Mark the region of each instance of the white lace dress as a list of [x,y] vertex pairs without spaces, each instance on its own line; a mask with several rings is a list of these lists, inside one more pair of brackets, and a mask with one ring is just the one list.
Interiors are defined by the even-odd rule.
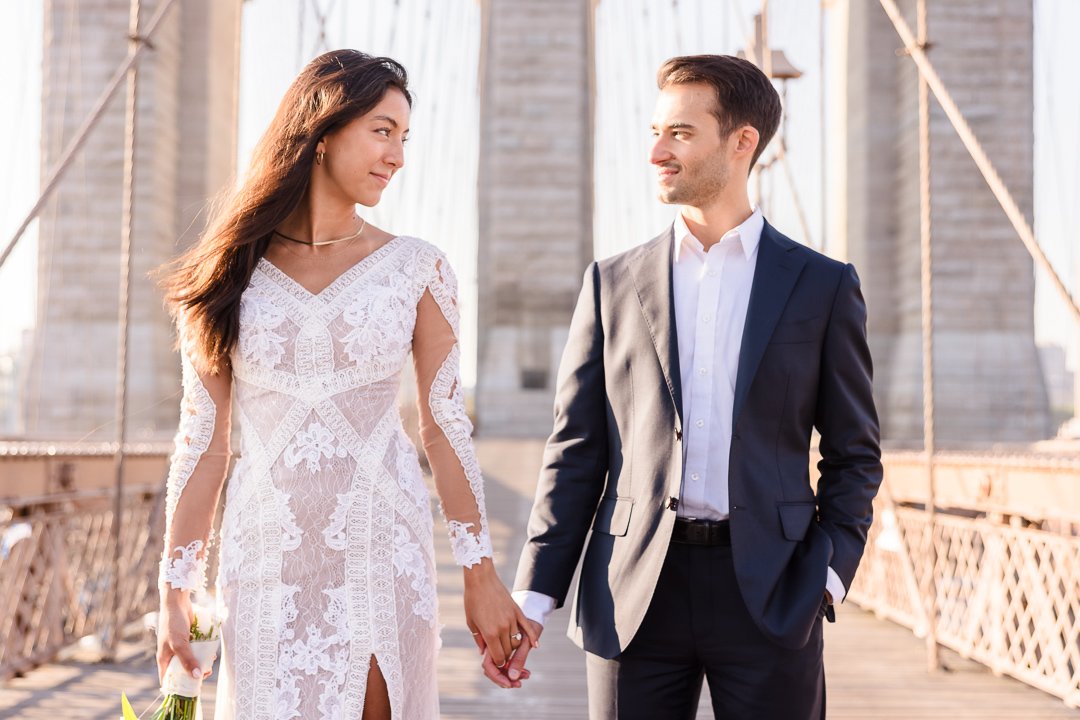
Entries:
[[214,376],[197,373],[185,351],[181,424],[168,482],[166,544],[161,583],[192,589],[203,585],[213,512],[227,464],[230,391],[239,416],[240,456],[230,475],[221,528],[217,598],[223,621],[216,717],[243,720],[279,718],[361,718],[369,664],[374,655],[386,680],[394,719],[411,720],[439,717],[435,663],[439,640],[431,512],[415,449],[404,432],[397,404],[399,379],[412,350],[419,387],[421,434],[433,471],[456,560],[467,567],[491,555],[480,475],[458,380],[456,282],[444,256],[434,246],[415,238],[397,237],[351,268],[324,290],[313,295],[265,259],[260,260],[242,297],[238,346],[232,355],[231,372]]

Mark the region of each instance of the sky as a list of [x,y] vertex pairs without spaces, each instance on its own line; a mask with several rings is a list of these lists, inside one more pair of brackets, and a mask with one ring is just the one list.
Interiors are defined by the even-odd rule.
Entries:
[[[410,70],[415,100],[406,167],[367,218],[394,233],[418,235],[446,249],[461,281],[465,382],[470,385],[475,375],[476,231],[476,156],[478,149],[477,65],[479,57],[479,4],[473,0],[398,0],[394,2],[320,2],[331,9],[322,39],[312,0],[248,0],[244,5],[240,91],[238,167],[243,168],[284,91],[304,62],[322,49],[347,46],[396,57]],[[607,256],[650,238],[672,219],[674,209],[655,200],[653,175],[648,165],[649,122],[656,95],[655,70],[666,57],[697,52],[735,52],[750,32],[757,0],[602,0],[597,13],[597,107],[595,147],[596,194],[594,232],[597,257]],[[1080,225],[1080,86],[1070,68],[1076,66],[1075,30],[1080,27],[1080,0],[1036,0],[1035,212],[1037,237],[1069,286],[1075,288],[1079,257],[1074,233]],[[5,245],[36,197],[39,181],[40,72],[42,37],[40,2],[0,3],[0,97],[13,99],[0,110],[0,247]],[[824,75],[821,68],[818,2],[811,0],[771,0],[770,38],[805,75],[787,88],[789,160],[809,228],[808,243],[820,248],[829,195],[823,191],[821,164],[830,148],[821,142],[821,79],[832,77],[828,51]],[[34,225],[0,273],[0,356],[18,344],[22,329],[33,324],[36,239]],[[1038,340],[1071,346],[1079,336],[1067,310],[1043,278],[1037,278],[1036,327]],[[804,237],[783,174],[766,179],[769,219],[791,236]],[[835,30],[826,24],[825,47],[835,47]]]

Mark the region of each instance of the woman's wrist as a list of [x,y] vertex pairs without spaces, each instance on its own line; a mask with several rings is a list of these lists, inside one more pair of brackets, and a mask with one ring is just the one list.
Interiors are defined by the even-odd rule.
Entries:
[[176,608],[191,604],[190,591],[185,589],[177,589],[168,586],[160,590],[161,606],[169,608]]
[[469,567],[463,567],[463,574],[466,587],[488,583],[493,580],[498,581],[498,577],[493,563],[491,557],[484,557],[481,562]]

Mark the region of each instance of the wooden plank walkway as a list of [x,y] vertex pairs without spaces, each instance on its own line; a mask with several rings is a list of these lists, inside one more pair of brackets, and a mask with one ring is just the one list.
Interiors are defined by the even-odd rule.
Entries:
[[[1013,720],[1080,719],[1080,710],[1069,710],[1059,700],[1008,678],[996,677],[981,666],[945,652],[947,671],[929,675],[925,670],[924,644],[905,629],[881,620],[850,605],[842,606],[838,623],[826,627],[826,668],[828,680],[829,717],[839,719]],[[530,665],[534,675],[521,691],[506,691],[492,685],[479,673],[479,658],[463,620],[460,572],[453,564],[441,531],[436,541],[440,567],[439,585],[444,644],[438,668],[442,700],[442,717],[448,720],[526,720],[573,720],[586,717],[584,655],[565,638],[568,610],[556,612]],[[149,705],[156,695],[151,639],[133,637],[123,644],[117,664],[90,663],[77,657],[45,666],[0,688],[0,718],[35,720],[75,719],[110,720],[119,717],[119,692],[125,690],[138,712]],[[511,580],[530,504],[541,447],[537,442],[485,441],[478,445],[487,480],[487,503],[500,571],[505,581]],[[210,680],[205,718],[211,720],[213,687]],[[706,699],[697,718],[713,718]]]

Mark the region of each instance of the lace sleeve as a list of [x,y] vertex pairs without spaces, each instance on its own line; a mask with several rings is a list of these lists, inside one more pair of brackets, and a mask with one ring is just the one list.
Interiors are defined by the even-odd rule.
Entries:
[[160,565],[159,588],[162,593],[169,589],[192,591],[205,589],[206,583],[206,562],[216,507],[228,465],[231,391],[231,372],[228,368],[215,375],[198,372],[191,361],[190,344],[181,342],[183,392],[180,411],[180,420],[166,485],[165,522],[165,551]]
[[459,320],[455,277],[445,258],[439,255],[434,265],[432,275],[417,306],[417,316],[413,340],[413,351],[417,380],[421,439],[433,473],[456,562],[465,567],[470,567],[493,555],[484,502],[483,481],[472,443],[472,425],[466,413],[459,373],[460,353],[458,343]]

